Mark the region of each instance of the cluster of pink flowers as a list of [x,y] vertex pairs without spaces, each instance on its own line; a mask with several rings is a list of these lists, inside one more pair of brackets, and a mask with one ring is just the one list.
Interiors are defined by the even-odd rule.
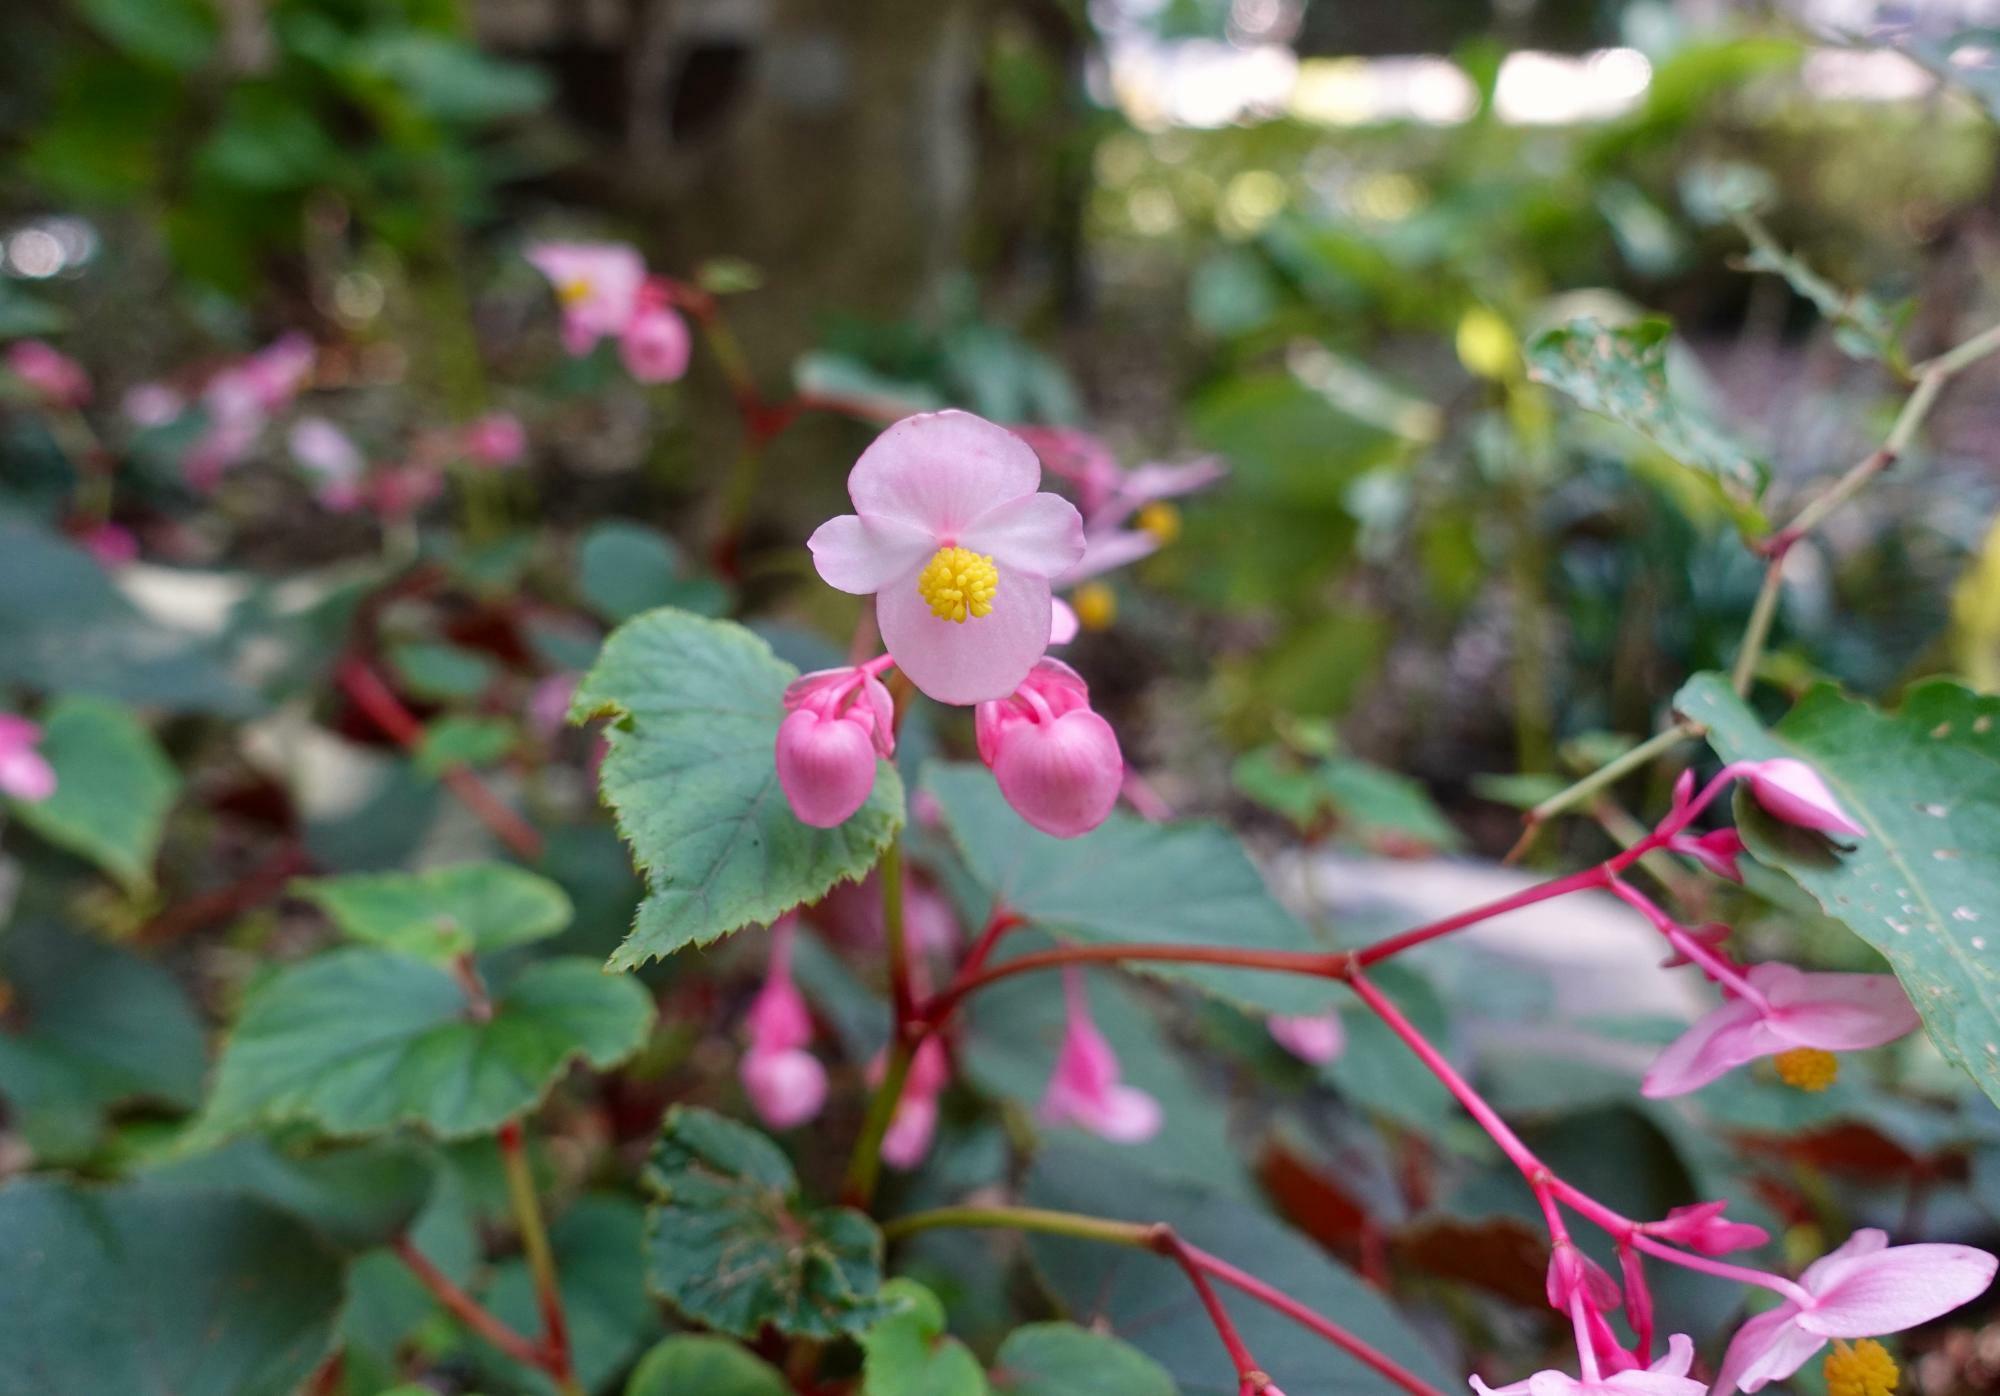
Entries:
[[561,335],[566,352],[574,356],[588,355],[603,340],[616,339],[621,361],[633,379],[646,384],[676,381],[687,372],[693,340],[685,320],[673,307],[668,282],[649,274],[640,252],[627,244],[549,242],[530,245],[524,255],[553,286],[561,309]]

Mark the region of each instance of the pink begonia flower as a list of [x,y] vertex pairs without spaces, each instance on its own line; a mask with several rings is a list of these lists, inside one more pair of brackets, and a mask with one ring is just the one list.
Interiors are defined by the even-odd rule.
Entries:
[[1013,429],[1034,448],[1049,471],[1069,484],[1089,525],[1095,529],[1109,529],[1149,502],[1184,495],[1201,489],[1227,476],[1227,467],[1219,458],[1209,457],[1178,465],[1151,463],[1127,471],[1118,464],[1114,451],[1100,438],[1082,429],[1027,425]]
[[139,542],[130,529],[112,522],[101,522],[80,535],[77,540],[99,565],[108,568],[120,566],[135,561],[139,554]]
[[1012,433],[964,411],[912,415],[890,426],[864,451],[849,475],[848,490],[857,512],[824,522],[808,541],[818,570],[829,584],[854,594],[875,594],[879,630],[898,667],[923,692],[941,702],[964,705],[1005,698],[1020,684],[1048,647],[1051,617],[1051,579],[1073,566],[1084,550],[1082,520],[1070,502],[1040,490],[1040,464],[1032,449]]
[[562,310],[562,336],[565,350],[574,357],[589,353],[601,339],[622,336],[636,313],[646,272],[641,254],[630,245],[611,243],[541,243],[528,246],[523,255],[552,283]]
[[1670,1336],[1667,1352],[1646,1368],[1617,1371],[1607,1375],[1587,1372],[1581,1380],[1555,1370],[1540,1370],[1524,1380],[1493,1388],[1475,1375],[1468,1379],[1478,1396],[1594,1396],[1598,1393],[1616,1393],[1620,1396],[1704,1396],[1706,1389],[1703,1384],[1687,1376],[1694,1356],[1692,1341],[1682,1333]]
[[1690,858],[1717,876],[1733,882],[1742,883],[1738,860],[1746,849],[1741,835],[1733,828],[1717,829],[1698,836],[1683,832],[1670,836],[1666,845],[1669,851]]
[[345,432],[322,416],[304,416],[292,425],[287,437],[288,448],[295,462],[315,478],[315,496],[329,509],[344,511],[357,507],[361,499],[360,484],[366,470],[366,462],[360,450]]
[[20,340],[9,346],[4,357],[7,369],[49,406],[74,409],[85,405],[93,394],[88,374],[78,362],[41,340]]
[[127,419],[137,426],[151,428],[167,425],[179,418],[187,407],[182,394],[163,384],[150,382],[137,385],[127,391],[121,401],[121,410]]
[[1058,838],[1076,837],[1097,827],[1111,813],[1123,782],[1125,767],[1113,728],[1089,707],[1087,686],[1073,668],[1044,656],[1008,700],[979,704],[974,718],[978,755],[992,770],[1005,800],[1033,827]]
[[461,446],[467,458],[475,464],[490,468],[504,468],[518,464],[524,458],[527,447],[526,432],[518,418],[508,412],[493,412],[485,415],[466,425],[461,436]]
[[1642,1229],[1655,1238],[1712,1256],[1766,1244],[1770,1234],[1762,1227],[1748,1223],[1732,1221],[1723,1216],[1727,1203],[1722,1199],[1672,1208],[1665,1220],[1648,1224]]
[[1652,1099],[1691,1092],[1748,1061],[1802,1047],[1827,1051],[1858,1050],[1882,1045],[1914,1030],[1921,1020],[1894,975],[1804,972],[1784,963],[1766,962],[1749,968],[1746,981],[1765,998],[1763,1003],[1735,996],[1699,1020],[1664,1050],[1643,1079],[1642,1094]]
[[36,749],[43,731],[37,724],[15,715],[0,713],[0,793],[27,803],[35,803],[47,799],[56,789],[56,775],[50,764]]
[[1072,968],[1065,971],[1066,1026],[1055,1066],[1039,1109],[1040,1117],[1049,1124],[1073,1124],[1116,1143],[1138,1143],[1155,1136],[1164,1118],[1159,1102],[1150,1093],[1122,1083],[1118,1057],[1091,1017],[1083,976]]
[[1272,1038],[1289,1053],[1308,1064],[1323,1065],[1336,1059],[1345,1047],[1346,1033],[1338,1012],[1330,1011],[1321,1015],[1273,1016],[1266,1020],[1266,1026]]
[[620,343],[620,357],[627,371],[637,382],[652,384],[676,381],[686,374],[690,361],[692,344],[691,334],[683,317],[671,307],[661,304],[641,307],[624,329]]
[[1848,817],[1819,774],[1809,764],[1789,757],[1744,764],[1742,771],[1754,797],[1765,810],[1781,820],[1806,829],[1857,838],[1865,837],[1866,831]]
[[780,785],[796,817],[812,827],[833,828],[852,816],[867,801],[876,780],[877,757],[892,757],[894,750],[894,703],[883,684],[867,666],[815,671],[790,683],[782,699],[787,712],[777,731],[775,758]]
[[771,926],[772,945],[767,976],[746,1016],[751,1043],[739,1066],[739,1077],[759,1117],[773,1129],[790,1129],[815,1117],[823,1107],[828,1092],[825,1067],[805,1049],[814,1036],[810,1012],[791,976],[791,957],[798,922],[795,916],[786,915]]
[[1888,1245],[1885,1233],[1872,1227],[1856,1230],[1842,1246],[1808,1266],[1797,1280],[1810,1302],[1792,1299],[1747,1321],[1729,1345],[1713,1390],[1719,1396],[1738,1390],[1754,1393],[1769,1382],[1790,1377],[1831,1339],[1871,1338],[1901,1331],[1934,1319],[1984,1293],[1995,1275],[1996,1257],[1973,1247],[1950,1244]]
[[[919,1046],[907,1075],[904,1088],[881,1147],[881,1158],[892,1167],[906,1171],[915,1168],[930,1151],[939,1117],[939,1098],[950,1080],[950,1064],[940,1040],[932,1035]],[[878,1054],[867,1075],[871,1084],[879,1084],[885,1069],[884,1057]]]

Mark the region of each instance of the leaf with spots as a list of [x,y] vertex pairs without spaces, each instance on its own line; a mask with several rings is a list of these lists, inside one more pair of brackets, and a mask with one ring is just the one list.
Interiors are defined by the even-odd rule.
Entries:
[[1669,376],[1668,347],[1672,328],[1666,320],[1650,319],[1616,329],[1585,318],[1539,335],[1528,348],[1531,376],[1573,398],[1581,407],[1632,428],[1683,467],[1714,483],[1741,514],[1751,511],[1768,478],[1768,466],[1736,442],[1675,391]]
[[864,1332],[891,1310],[881,1296],[882,1235],[867,1217],[851,1208],[806,1208],[799,1195],[797,1178],[784,1154],[763,1134],[703,1109],[681,1106],[669,1111],[644,1178],[657,1200],[650,1209],[646,1248],[648,1285],[690,1319],[749,1340],[767,1325],[791,1336],[822,1339]]
[[1789,874],[1827,910],[1881,952],[1902,982],[1942,1052],[1969,1072],[1989,1096],[2000,1102],[2000,697],[1980,695],[1945,680],[1912,688],[1898,711],[1885,712],[1824,685],[1813,688],[1775,728],[1767,729],[1717,674],[1702,674],[1690,681],[1675,699],[1679,712],[1708,728],[1708,741],[1726,761],[1792,756],[1812,764],[1866,835],[1847,850],[1767,817],[1747,797],[1737,800],[1739,821],[1752,854]]
[[903,790],[892,764],[880,762],[872,795],[857,813],[834,829],[811,828],[794,817],[778,785],[774,754],[784,689],[798,673],[742,626],[662,608],[630,620],[613,633],[574,698],[572,720],[610,716],[600,787],[649,885],[631,933],[611,958],[613,968],[630,968],[691,945],[703,945],[750,923],[767,923],[798,904],[817,900],[839,882],[863,877],[903,824]]

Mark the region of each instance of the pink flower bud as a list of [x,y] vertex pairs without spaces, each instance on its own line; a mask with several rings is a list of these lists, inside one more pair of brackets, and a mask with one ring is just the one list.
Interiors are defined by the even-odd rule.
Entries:
[[1697,837],[1684,833],[1673,835],[1667,842],[1667,849],[1693,860],[1715,875],[1740,884],[1742,879],[1738,861],[1745,848],[1741,835],[1733,828],[1715,830]]
[[791,1129],[818,1116],[828,1095],[826,1068],[814,1057],[801,1049],[775,1052],[752,1051],[744,1056],[739,1068],[740,1079],[759,1117],[773,1130]]
[[139,427],[154,428],[170,424],[185,411],[186,404],[181,394],[164,384],[149,382],[134,386],[122,397],[121,408],[127,419]]
[[102,566],[108,568],[124,565],[135,560],[139,554],[139,542],[130,529],[114,523],[104,521],[79,536],[78,540],[85,550]]
[[1849,818],[1817,772],[1805,762],[1790,758],[1778,758],[1747,764],[1744,770],[1757,803],[1774,816],[1798,827],[1856,838],[1865,837],[1865,830]]
[[1151,1094],[1122,1083],[1118,1056],[1091,1018],[1082,975],[1073,969],[1064,974],[1068,1018],[1060,1052],[1040,1110],[1046,1122],[1073,1124],[1120,1144],[1142,1142],[1157,1133],[1163,1121],[1161,1107]]
[[16,715],[0,713],[0,793],[27,803],[39,802],[54,794],[56,778],[53,768],[36,749],[43,733],[38,725]]
[[1587,1307],[1599,1311],[1619,1308],[1623,1300],[1617,1284],[1603,1267],[1577,1249],[1571,1241],[1559,1240],[1553,1248],[1546,1276],[1546,1291],[1550,1307],[1568,1313],[1573,1296],[1581,1295]]
[[1267,1019],[1267,1029],[1274,1040],[1287,1051],[1301,1060],[1314,1065],[1323,1065],[1336,1059],[1344,1048],[1346,1040],[1345,1030],[1338,1013],[1330,1011],[1320,1015],[1276,1016]]
[[886,690],[867,665],[805,674],[789,686],[782,700],[789,711],[779,728],[776,745],[776,763],[780,784],[795,815],[812,827],[833,828],[852,816],[870,796],[876,777],[877,757],[893,755],[894,707]]
[[463,429],[462,448],[469,461],[490,468],[504,468],[518,464],[524,457],[527,445],[526,433],[518,418],[509,413],[496,412],[478,418]]
[[1108,723],[1088,707],[1088,689],[1075,671],[1058,661],[1044,657],[1010,698],[978,705],[974,727],[981,757],[990,766],[1006,801],[1035,828],[1062,839],[1079,836],[1100,825],[1115,805],[1124,776],[1124,764],[1115,734]]
[[[893,1167],[906,1171],[917,1166],[929,1152],[939,1117],[939,1098],[950,1080],[950,1065],[940,1040],[934,1036],[927,1038],[918,1049],[905,1081],[903,1092],[882,1145],[882,1158]],[[870,1084],[879,1084],[885,1070],[885,1058],[879,1054],[868,1070]]]
[[771,955],[766,979],[746,1015],[751,1044],[739,1067],[740,1078],[757,1114],[773,1129],[788,1129],[815,1117],[823,1106],[828,1092],[824,1066],[804,1049],[814,1037],[810,1011],[791,978],[791,953],[798,922],[789,915],[773,924]]
[[5,355],[6,368],[48,405],[61,408],[79,408],[91,398],[91,385],[87,374],[80,364],[45,342],[38,340],[21,340],[10,346]]
[[1722,1215],[1727,1205],[1725,1201],[1718,1200],[1672,1208],[1665,1220],[1647,1224],[1643,1230],[1658,1239],[1714,1256],[1765,1244],[1769,1239],[1768,1231],[1756,1225],[1728,1220]]
[[688,368],[691,350],[691,337],[685,321],[677,312],[665,306],[646,306],[637,312],[625,329],[620,342],[621,359],[630,375],[640,383],[661,383],[679,380]]

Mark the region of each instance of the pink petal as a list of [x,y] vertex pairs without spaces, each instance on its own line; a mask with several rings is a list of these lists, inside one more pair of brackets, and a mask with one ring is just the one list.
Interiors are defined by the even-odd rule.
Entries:
[[56,790],[57,780],[53,767],[38,753],[29,749],[16,748],[11,750],[0,749],[0,792],[27,803],[37,803],[48,798]]
[[1048,723],[1024,722],[1005,729],[1000,738],[992,768],[1002,794],[1017,813],[1037,829],[1058,838],[1077,837],[1099,826],[1115,806],[1125,768],[1114,730],[1102,717],[1090,710],[1068,712]]
[[638,382],[652,384],[676,381],[686,373],[691,355],[691,335],[684,318],[670,308],[656,306],[638,311],[624,328],[620,343],[620,357],[628,373]]
[[1894,975],[1847,973],[1806,973],[1768,993],[1772,1005],[1771,1026],[1784,1038],[1808,1046],[1831,1050],[1854,1050],[1882,1045],[1916,1030],[1921,1019]]
[[1796,1324],[1797,1305],[1787,1303],[1747,1321],[1731,1342],[1712,1390],[1719,1396],[1738,1390],[1753,1393],[1769,1382],[1789,1377],[1824,1346],[1826,1339],[1804,1331]]
[[1526,1383],[1530,1396],[1584,1396],[1590,1389],[1581,1382],[1565,1373],[1553,1370],[1542,1370],[1531,1375]]
[[1052,493],[1036,492],[1007,501],[980,515],[960,536],[959,544],[977,553],[990,555],[998,565],[1049,579],[1066,571],[1085,554],[1085,537],[1081,518],[1073,505]]
[[1173,465],[1157,463],[1143,464],[1126,473],[1103,506],[1093,514],[1090,522],[1093,528],[1115,525],[1147,502],[1192,493],[1226,477],[1228,469],[1220,457],[1207,457],[1186,463]]
[[885,1162],[901,1170],[912,1169],[923,1160],[931,1145],[938,1119],[938,1104],[934,1097],[906,1097],[899,1105],[883,1141],[881,1153]]
[[1753,1003],[1735,998],[1701,1018],[1661,1053],[1643,1079],[1642,1094],[1651,1099],[1685,1094],[1711,1082],[1737,1066],[1782,1047]]
[[1760,804],[1775,817],[1800,827],[1859,838],[1867,832],[1848,817],[1818,772],[1806,762],[1791,758],[1776,758],[1750,764],[1747,773],[1753,795]]
[[1799,1282],[1807,1290],[1816,1294],[1832,1286],[1847,1270],[1852,1263],[1888,1248],[1888,1234],[1879,1228],[1859,1228],[1839,1247],[1811,1263],[1800,1275]]
[[780,785],[795,815],[808,826],[831,829],[847,820],[866,802],[876,779],[877,754],[869,732],[860,724],[839,718],[825,718],[808,708],[791,712],[778,727],[775,760]]
[[915,592],[915,575],[940,547],[933,533],[897,517],[876,514],[858,515],[840,515],[820,525],[807,541],[819,574],[830,586],[857,595],[874,594],[894,585]]
[[1667,1375],[1684,1377],[1691,1370],[1694,1354],[1694,1347],[1691,1339],[1685,1334],[1676,1333],[1668,1338],[1667,1351],[1651,1364],[1650,1371]]
[[965,705],[1007,697],[1020,684],[1047,648],[1051,607],[1050,587],[1047,579],[1001,567],[993,607],[989,615],[957,623],[934,617],[912,578],[877,592],[877,618],[883,641],[904,674],[925,694],[942,703]]
[[1276,1016],[1268,1019],[1266,1026],[1272,1038],[1295,1057],[1310,1064],[1321,1065],[1336,1059],[1345,1045],[1346,1037],[1342,1021],[1336,1011],[1318,1015]]
[[1088,532],[1083,556],[1057,577],[1057,584],[1066,587],[1089,578],[1124,566],[1150,555],[1160,547],[1160,540],[1150,532],[1132,531]]
[[1818,1301],[1796,1319],[1804,1330],[1827,1337],[1850,1338],[1884,1335],[1925,1323],[1970,1301],[1988,1289],[2000,1264],[1992,1254],[1967,1246],[1951,1244],[1919,1244],[1890,1247],[1872,1254],[1845,1259],[1813,1289]]
[[954,537],[997,505],[1037,491],[1042,467],[1033,450],[1015,434],[970,413],[949,410],[906,417],[886,429],[859,457],[848,478],[849,493],[859,514],[891,516],[921,526],[937,537]]
[[1531,1377],[1499,1387],[1491,1387],[1475,1374],[1468,1378],[1469,1384],[1481,1396],[1531,1396]]
[[1074,609],[1060,597],[1052,597],[1049,642],[1051,646],[1068,644],[1075,639],[1080,630],[1080,621]]
[[760,1118],[772,1129],[790,1129],[815,1117],[823,1107],[827,1094],[826,1070],[818,1060],[803,1050],[752,1051],[743,1058],[739,1068],[740,1078]]
[[1601,1385],[1602,1390],[1619,1393],[1630,1393],[1634,1396],[1705,1396],[1707,1389],[1704,1384],[1685,1376],[1650,1370],[1633,1370],[1619,1373],[1606,1379]]

